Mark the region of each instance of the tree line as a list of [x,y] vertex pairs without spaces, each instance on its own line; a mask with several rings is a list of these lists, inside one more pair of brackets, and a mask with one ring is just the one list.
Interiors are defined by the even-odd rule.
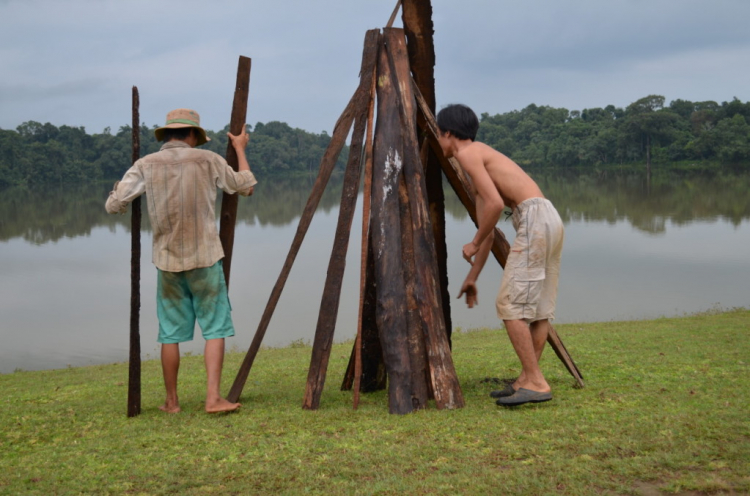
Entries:
[[[750,164],[750,102],[742,102],[736,98],[729,102],[675,100],[666,105],[664,96],[650,95],[622,108],[611,105],[579,111],[532,104],[521,110],[493,115],[482,113],[477,139],[506,154],[524,166],[566,167],[632,163],[663,163],[684,160]],[[131,164],[131,127],[123,125],[114,135],[108,127],[101,134],[88,134],[83,127],[59,126],[29,121],[12,130],[0,130],[0,187],[77,183],[118,179]],[[275,121],[257,124],[251,130],[248,159],[257,174],[315,172],[331,137],[325,132],[315,134]],[[227,127],[218,132],[206,130],[212,141],[203,147],[224,155],[227,145]],[[140,125],[141,156],[160,149],[151,128]],[[346,148],[339,157],[337,168],[343,169],[348,152]]]
[[579,111],[531,104],[522,110],[494,115],[482,114],[477,138],[509,156],[522,165],[567,167],[635,163],[663,163],[687,160],[743,164],[750,163],[750,102],[744,103],[737,99],[719,104],[713,101],[694,102],[678,99],[665,106],[665,96],[649,95],[630,104],[624,109],[611,105]]
[[[84,127],[56,126],[28,120],[13,130],[0,130],[0,188],[12,186],[35,186],[45,184],[67,184],[119,179],[132,163],[132,127],[123,126],[114,134],[109,127],[99,134],[88,134]],[[259,123],[250,130],[251,137],[247,151],[248,160],[255,174],[306,172],[316,171],[323,154],[331,139],[325,131],[319,134],[310,133],[281,122]],[[211,141],[201,147],[225,156],[228,143],[228,125],[220,132],[206,131]],[[161,143],[156,141],[153,131],[157,126],[149,127],[140,125],[140,152],[142,156],[159,150]],[[338,159],[336,168],[344,169],[348,150],[346,146]]]

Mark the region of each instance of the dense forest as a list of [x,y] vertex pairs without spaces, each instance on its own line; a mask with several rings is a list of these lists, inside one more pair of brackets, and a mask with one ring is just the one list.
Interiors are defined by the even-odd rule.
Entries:
[[[612,106],[579,111],[532,104],[521,110],[496,115],[482,114],[477,138],[508,155],[523,166],[569,167],[633,163],[663,163],[686,160],[741,164],[750,164],[750,102],[744,103],[737,99],[719,104],[713,101],[695,102],[677,99],[666,105],[664,96],[649,95],[623,108]],[[113,180],[119,178],[131,163],[131,127],[123,126],[114,135],[108,127],[100,134],[88,134],[83,127],[59,126],[29,121],[12,130],[0,130],[0,187],[89,182],[102,179]],[[327,133],[315,134],[278,122],[256,123],[252,130],[247,159],[256,174],[306,172],[315,171],[330,139]],[[155,141],[152,128],[141,125],[141,155],[157,151],[160,144]],[[218,132],[207,131],[212,141],[203,147],[224,155],[227,145],[226,128]],[[338,168],[344,168],[346,149],[339,158]]]
[[663,163],[686,160],[697,161],[709,160],[724,163],[750,163],[750,102],[743,103],[737,99],[719,104],[713,101],[695,102],[677,99],[666,106],[664,96],[652,95],[640,99],[623,109],[612,106],[572,111],[562,108],[530,105],[522,110],[493,116],[482,114],[478,139],[505,153],[522,165],[569,167],[639,162],[646,163]]
[[[100,134],[88,135],[83,127],[57,126],[30,121],[21,125],[14,131],[0,129],[0,188],[11,186],[33,186],[43,184],[65,184],[119,179],[132,163],[132,127],[123,125],[114,135],[108,127]],[[282,122],[270,122],[265,124],[259,123],[250,130],[251,137],[247,155],[253,171],[257,174],[298,172],[315,170],[331,138],[326,133],[316,134],[293,128]],[[157,151],[161,145],[155,138],[153,131],[157,126],[150,128],[141,124],[140,133],[140,146],[141,156]],[[219,132],[207,131],[211,141],[201,147],[224,155],[228,147],[227,126]],[[337,167],[342,170],[345,166],[347,147],[338,159]]]

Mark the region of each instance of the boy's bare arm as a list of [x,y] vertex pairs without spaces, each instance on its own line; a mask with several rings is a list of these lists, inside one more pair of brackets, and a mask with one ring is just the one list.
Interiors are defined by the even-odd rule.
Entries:
[[[457,157],[461,165],[471,178],[475,188],[477,207],[477,219],[479,227],[472,241],[463,247],[463,256],[468,262],[473,264],[472,259],[478,252],[481,244],[493,231],[505,206],[502,198],[499,193],[486,168],[481,154],[478,148],[471,146],[461,151],[460,157]],[[481,203],[481,211],[479,207]]]
[[489,256],[493,242],[494,232],[486,237],[481,244],[477,253],[474,261],[462,285],[458,298],[460,299],[462,295],[466,294],[466,305],[471,308],[478,303],[478,290],[476,286],[476,282]]

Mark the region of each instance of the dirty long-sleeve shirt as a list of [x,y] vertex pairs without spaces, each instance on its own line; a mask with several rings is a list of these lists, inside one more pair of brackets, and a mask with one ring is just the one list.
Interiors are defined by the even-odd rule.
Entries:
[[106,202],[105,209],[110,213],[125,213],[130,202],[145,192],[148,212],[153,232],[153,248],[152,261],[159,270],[177,272],[211,266],[224,257],[215,219],[215,202],[218,188],[229,194],[249,195],[257,181],[250,171],[235,172],[220,155],[207,150],[195,149],[181,141],[173,140],[163,145],[160,151],[146,156],[137,161],[115,185]]

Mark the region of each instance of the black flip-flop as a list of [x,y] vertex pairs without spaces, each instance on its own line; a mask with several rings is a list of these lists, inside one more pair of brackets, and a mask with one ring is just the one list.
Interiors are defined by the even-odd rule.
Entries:
[[538,392],[523,388],[520,389],[510,396],[499,398],[496,402],[497,405],[506,406],[516,406],[528,403],[536,403],[545,402],[551,400],[552,396],[551,392]]
[[505,388],[501,390],[494,390],[489,394],[493,398],[498,398],[507,397],[512,395],[516,393],[516,390],[512,386],[512,384],[507,384]]

